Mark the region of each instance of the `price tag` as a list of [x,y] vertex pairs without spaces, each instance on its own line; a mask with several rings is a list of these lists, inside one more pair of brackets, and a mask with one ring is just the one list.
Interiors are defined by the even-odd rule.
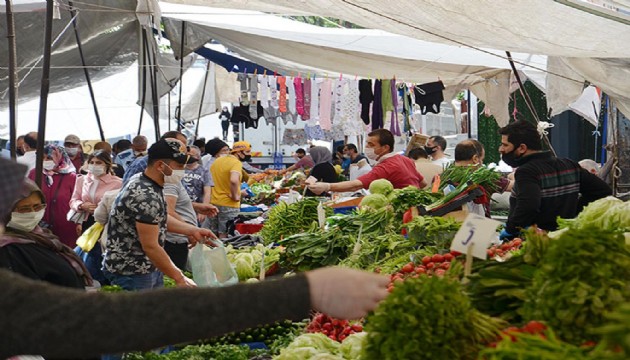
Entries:
[[317,213],[318,217],[319,225],[321,229],[324,229],[326,220],[326,213],[322,202],[320,201],[317,207]]
[[469,214],[459,230],[456,234],[451,245],[451,250],[466,254],[471,246],[474,244],[472,251],[472,256],[485,260],[487,257],[487,249],[495,237],[497,227],[500,225],[501,222],[474,214]]

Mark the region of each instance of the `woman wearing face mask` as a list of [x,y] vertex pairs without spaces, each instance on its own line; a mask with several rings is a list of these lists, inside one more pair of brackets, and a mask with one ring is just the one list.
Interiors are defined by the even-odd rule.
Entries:
[[[95,223],[94,212],[107,191],[121,189],[123,180],[111,174],[112,166],[111,158],[108,152],[100,150],[89,155],[87,162],[87,175],[77,177],[74,189],[70,203],[70,208],[77,212],[85,214],[85,221],[80,224],[76,224],[76,233],[79,235],[90,227]],[[93,278],[102,283],[107,281],[101,271],[102,255],[102,249],[99,243],[88,253],[83,256],[85,262]]]
[[82,262],[70,248],[61,243],[54,234],[38,225],[47,207],[44,195],[40,189],[30,180],[25,180],[19,198],[13,206],[11,214],[4,221],[6,225],[6,231],[0,238],[0,267],[9,269],[14,272],[33,279],[46,281],[57,285],[76,288],[84,288],[92,283],[91,277]]
[[[332,153],[328,148],[321,146],[315,146],[310,149],[310,154],[315,164],[311,171],[310,176],[316,178],[318,182],[335,183],[339,182],[339,178],[332,163]],[[306,191],[306,196],[316,196],[316,194],[309,190]],[[326,194],[321,194],[325,196]]]
[[[69,203],[75,187],[76,177],[76,170],[64,148],[56,145],[45,145],[44,150],[43,173],[42,181],[39,186],[47,202],[46,210],[43,218],[44,226],[59,238],[63,243],[72,248],[76,247],[76,241],[78,237],[76,230],[76,224],[67,220],[67,215],[70,209]],[[29,173],[29,179],[35,180],[35,169]]]

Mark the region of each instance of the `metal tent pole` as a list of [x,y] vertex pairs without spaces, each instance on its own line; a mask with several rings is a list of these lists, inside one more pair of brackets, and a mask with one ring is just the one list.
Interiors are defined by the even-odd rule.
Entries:
[[38,132],[36,158],[36,184],[41,187],[43,158],[46,124],[47,108],[48,94],[49,94],[51,58],[52,36],[52,28],[54,4],[54,0],[47,0],[44,43],[43,56],[43,64],[41,85],[39,115]]
[[184,47],[186,28],[186,22],[182,20],[182,29],[180,49],[180,66],[179,89],[179,96],[178,105],[179,111],[177,114],[177,122],[178,120],[177,128],[177,132],[182,130],[181,114],[182,90],[183,71],[184,51]]
[[101,141],[105,141],[105,136],[97,106],[89,72],[86,66],[86,64],[81,41],[77,26],[76,13],[73,6],[73,2],[69,1],[68,3],[70,7],[70,13],[72,17],[72,22],[73,26],[78,49],[86,80],[92,103],[97,123],[99,130]]
[[16,141],[17,134],[16,123],[16,111],[17,87],[17,66],[15,32],[15,25],[12,2],[11,0],[6,0],[7,33],[9,60],[9,113],[10,135],[10,150],[11,158],[15,160],[17,156]]
[[146,97],[146,53],[143,46],[146,41],[146,36],[144,31],[140,31],[142,32],[140,40],[142,42],[140,46],[140,51],[142,54],[142,65],[141,65],[139,60],[137,65],[142,67],[141,78],[142,83],[141,94],[141,103],[140,116],[138,130],[137,135],[140,135],[142,126]]
[[195,140],[198,136],[200,122],[201,112],[202,114],[203,103],[205,95],[207,83],[207,79],[210,66],[210,61],[206,59],[207,63],[205,75],[202,91],[199,107],[197,122],[195,132]]
[[154,50],[151,49],[149,45],[149,36],[153,36],[151,34],[147,34],[147,30],[145,28],[143,31],[143,39],[147,41],[144,42],[144,47],[148,64],[151,86],[152,108],[154,125],[154,129],[156,141],[158,141],[160,137],[159,116],[159,99],[157,85],[157,55]]

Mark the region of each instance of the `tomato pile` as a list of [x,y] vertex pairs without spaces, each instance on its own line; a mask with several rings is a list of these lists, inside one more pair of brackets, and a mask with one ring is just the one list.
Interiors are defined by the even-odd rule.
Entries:
[[313,319],[308,325],[306,329],[306,333],[321,333],[327,336],[332,340],[341,342],[349,335],[363,331],[363,325],[356,323],[352,324],[347,320],[336,319],[322,313],[316,313]]
[[450,268],[451,264],[461,253],[454,251],[452,251],[443,255],[439,254],[423,257],[420,264],[410,262],[406,264],[397,272],[391,275],[390,276],[390,283],[388,287],[388,291],[391,292],[395,284],[403,281],[408,278],[416,278],[423,274],[430,275],[443,276],[446,271]]
[[511,251],[520,249],[523,241],[519,238],[514,238],[513,240],[504,243],[500,245],[494,245],[486,251],[489,258],[492,258],[496,256],[502,257]]

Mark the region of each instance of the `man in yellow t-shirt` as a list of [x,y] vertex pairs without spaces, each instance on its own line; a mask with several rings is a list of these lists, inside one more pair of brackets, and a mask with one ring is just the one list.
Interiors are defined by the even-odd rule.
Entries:
[[211,203],[217,207],[219,211],[218,215],[210,220],[211,230],[221,238],[227,238],[227,223],[237,217],[240,210],[241,189],[242,175],[242,162],[247,161],[251,159],[251,144],[245,141],[235,142],[230,155],[222,156],[215,160],[210,169],[214,183],[211,194]]

